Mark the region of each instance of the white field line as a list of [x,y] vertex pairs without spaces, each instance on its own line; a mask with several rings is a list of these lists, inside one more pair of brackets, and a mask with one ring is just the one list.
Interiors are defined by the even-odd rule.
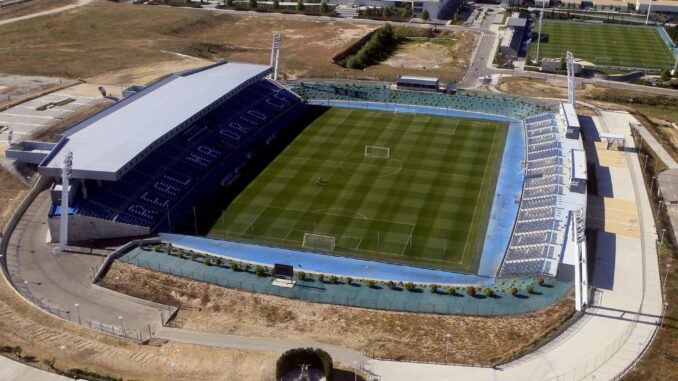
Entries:
[[[474,223],[477,210],[478,202],[480,197],[477,197],[473,215],[469,228],[465,245],[464,244],[464,249],[462,253],[462,259],[457,263],[462,264],[465,256],[465,254],[470,236],[471,231]],[[486,173],[489,162],[489,155],[488,157],[483,174],[483,176],[480,188],[484,185],[484,180],[486,176]],[[493,135],[493,140],[491,145],[490,152],[492,152],[496,138],[496,129]]]

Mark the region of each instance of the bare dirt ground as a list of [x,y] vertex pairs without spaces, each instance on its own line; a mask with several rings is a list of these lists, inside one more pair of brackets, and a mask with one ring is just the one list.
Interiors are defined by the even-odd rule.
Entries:
[[26,185],[21,182],[16,178],[4,169],[0,167],[0,226],[4,228],[12,212],[18,205],[28,192],[29,190]]
[[76,0],[32,0],[27,2],[0,8],[0,20],[8,19],[27,15],[75,3]]
[[[0,27],[0,56],[0,72],[33,75],[59,76],[69,78],[82,78],[99,83],[144,83],[170,72],[183,70],[220,60],[240,61],[265,64],[269,64],[271,36],[274,31],[281,31],[283,35],[281,58],[281,79],[294,79],[299,77],[372,79],[391,80],[402,70],[399,66],[376,65],[366,70],[354,70],[346,69],[332,63],[331,58],[374,29],[377,25],[319,20],[305,20],[228,14],[182,8],[142,6],[101,1],[96,1],[91,4],[45,18],[37,18]],[[450,48],[454,62],[435,69],[435,75],[448,80],[461,78],[474,45],[468,39],[476,39],[475,34],[454,32],[454,37],[458,42]],[[426,70],[414,69],[412,74],[426,74]]]
[[128,264],[115,261],[101,285],[142,298],[182,305],[173,325],[190,330],[317,341],[343,346],[383,357],[427,361],[443,361],[445,349],[444,333],[450,333],[454,339],[450,343],[449,362],[488,364],[530,344],[560,324],[573,310],[572,300],[567,298],[551,307],[536,312],[507,317],[482,317],[403,313],[312,303],[230,289],[152,271]]
[[32,76],[28,76],[5,74],[0,73],[0,110],[9,103],[28,96],[32,94],[39,93],[57,87],[66,82],[71,81],[52,77]]

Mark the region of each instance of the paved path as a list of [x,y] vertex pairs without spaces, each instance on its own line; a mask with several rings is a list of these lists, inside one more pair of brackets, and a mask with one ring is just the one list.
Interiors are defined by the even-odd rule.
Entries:
[[123,316],[122,324],[128,335],[142,334],[148,338],[150,325],[153,330],[160,325],[160,310],[134,302],[122,295],[118,297],[92,288],[91,283],[93,268],[97,268],[103,260],[96,250],[92,253],[66,253],[52,252],[46,243],[48,231],[46,221],[51,202],[48,190],[39,195],[27,210],[11,236],[7,252],[7,263],[11,278],[21,293],[51,308],[52,313],[56,312],[63,318],[89,326],[91,320],[93,328],[103,328],[96,323],[102,323],[105,328],[120,333],[121,322],[117,316]]
[[346,348],[322,343],[308,341],[279,339],[262,337],[249,337],[232,335],[220,334],[209,332],[199,332],[174,328],[163,327],[158,329],[156,333],[157,338],[179,342],[225,348],[261,351],[277,352],[281,353],[293,348],[306,347],[313,347],[320,348],[328,352],[333,358],[346,364],[351,364],[355,361],[362,363],[366,363],[369,359],[360,353]]
[[66,11],[88,4],[94,0],[78,0],[77,3],[57,8],[55,8],[35,13],[27,15],[0,21],[0,26],[16,22],[34,18],[58,13]]
[[43,381],[63,381],[70,380],[72,379],[52,373],[51,373],[14,361],[3,356],[0,356],[0,380],[7,381],[32,381],[36,380]]
[[673,169],[678,168],[678,164],[673,158],[655,138],[642,124],[638,123],[634,125],[643,140],[643,144],[648,144],[651,148],[667,166],[669,169]]

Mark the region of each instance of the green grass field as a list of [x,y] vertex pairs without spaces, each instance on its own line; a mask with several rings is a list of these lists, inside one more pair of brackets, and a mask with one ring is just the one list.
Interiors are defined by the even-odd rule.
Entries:
[[[239,194],[208,233],[212,236],[290,248],[325,251],[338,255],[431,267],[473,272],[477,267],[502,155],[507,129],[506,123],[349,109],[331,108],[321,114]],[[335,237],[334,250],[310,239],[302,249],[305,232]],[[390,151],[390,158],[365,157],[365,146],[387,147]]]
[[[542,28],[542,35],[548,34],[549,41],[540,45],[540,58],[557,58],[565,56],[566,51],[571,51],[576,58],[583,59],[599,65],[652,68],[665,68],[673,65],[674,60],[670,50],[661,38],[658,31],[653,28],[643,28],[618,25],[587,24],[568,22],[553,22],[545,21]],[[537,43],[530,43],[530,56],[536,58]],[[538,23],[534,28],[538,28]]]

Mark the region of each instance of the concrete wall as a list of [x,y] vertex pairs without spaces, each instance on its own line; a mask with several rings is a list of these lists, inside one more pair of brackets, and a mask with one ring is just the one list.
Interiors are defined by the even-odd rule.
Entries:
[[[69,241],[84,241],[109,238],[145,236],[150,234],[150,228],[132,225],[101,219],[79,215],[71,215],[69,218]],[[48,218],[48,224],[52,240],[52,242],[58,242],[60,231],[60,217]]]

